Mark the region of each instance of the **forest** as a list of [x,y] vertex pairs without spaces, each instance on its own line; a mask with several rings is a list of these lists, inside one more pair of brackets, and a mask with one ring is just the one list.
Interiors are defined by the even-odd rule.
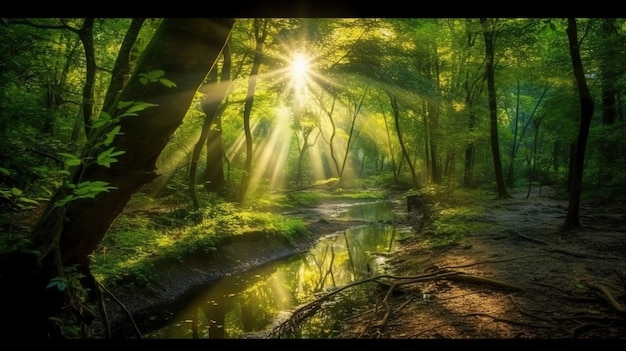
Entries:
[[622,18],[32,18],[3,18],[0,24],[0,261],[5,316],[3,335],[10,337],[79,339],[94,338],[93,321],[103,319],[101,283],[140,285],[126,281],[129,274],[149,282],[150,266],[141,264],[150,257],[212,250],[222,237],[260,230],[293,238],[307,233],[303,221],[281,216],[281,211],[344,196],[384,197],[390,189],[401,189],[403,196],[416,194],[435,204],[446,200],[440,194],[486,194],[495,201],[545,185],[560,190],[567,204],[559,229],[563,233],[583,227],[579,208],[586,197],[609,197],[626,193],[626,139],[622,99],[626,86],[626,20]]

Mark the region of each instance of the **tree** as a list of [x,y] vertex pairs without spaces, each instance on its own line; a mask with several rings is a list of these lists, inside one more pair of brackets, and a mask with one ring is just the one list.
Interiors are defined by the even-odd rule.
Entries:
[[594,110],[594,103],[588,87],[581,58],[577,32],[577,24],[575,18],[568,18],[568,25],[566,31],[568,37],[569,47],[572,63],[573,71],[576,82],[579,95],[580,111],[579,126],[578,135],[570,171],[571,179],[569,190],[569,201],[567,213],[565,220],[561,227],[564,232],[571,229],[581,227],[579,215],[580,200],[584,167],[585,155],[587,140],[589,133],[589,129]]
[[246,157],[243,175],[238,195],[238,202],[243,203],[245,199],[250,184],[252,163],[253,154],[252,137],[250,127],[250,117],[254,100],[254,94],[256,87],[258,71],[263,60],[264,53],[263,52],[264,46],[268,33],[268,29],[269,19],[254,19],[253,23],[256,46],[252,67],[248,83],[248,89],[245,102],[243,119],[244,123],[244,131],[246,138]]
[[144,18],[133,18],[127,32],[121,45],[113,71],[111,74],[111,78],[108,90],[103,103],[103,110],[108,111],[113,107],[118,95],[122,90],[131,74],[132,54],[134,48],[141,29],[146,19]]
[[413,162],[412,162],[405,144],[403,140],[402,129],[400,125],[400,112],[398,104],[397,99],[392,93],[388,92],[388,94],[393,112],[396,133],[397,135],[403,158],[407,163],[409,167],[411,173],[411,177],[413,189],[417,190],[421,187],[418,180],[415,170]]
[[[114,108],[99,117],[109,116],[110,123],[100,126],[95,137],[91,138],[72,174],[71,186],[59,188],[32,233],[30,251],[16,251],[3,254],[0,258],[3,270],[1,277],[3,285],[10,287],[11,293],[3,299],[3,310],[14,311],[3,316],[11,323],[2,331],[11,336],[46,337],[54,336],[70,337],[67,321],[75,320],[76,326],[82,326],[95,317],[84,305],[81,292],[89,291],[91,300],[97,300],[97,287],[89,269],[89,256],[102,240],[112,222],[122,210],[130,198],[139,188],[159,175],[155,163],[170,136],[179,126],[197,90],[215,62],[227,40],[234,23],[234,19],[164,19],[142,56],[133,75],[121,93]],[[98,162],[90,162],[88,158],[94,156],[94,148],[105,144],[102,139],[110,140],[109,149],[97,151]],[[109,150],[119,150],[116,159],[107,158]],[[91,190],[87,194],[78,190]],[[19,310],[9,307],[19,305]]]
[[[229,44],[224,47],[223,54],[224,60],[222,68],[221,77],[219,83],[217,77],[217,64],[213,67],[206,82],[201,89],[205,95],[202,101],[202,108],[205,114],[205,118],[199,138],[194,146],[189,173],[189,182],[192,199],[195,211],[199,209],[200,205],[196,188],[197,168],[201,152],[206,141],[207,161],[205,172],[205,189],[214,192],[220,192],[223,188],[225,183],[222,160],[223,152],[221,140],[221,126],[218,125],[220,116],[219,108],[230,87],[231,62]],[[209,138],[213,130],[213,138]]]
[[[300,111],[296,110],[297,115],[294,118],[293,123],[293,127],[297,140],[298,157],[297,164],[296,181],[299,186],[303,185],[302,172],[302,165],[306,152],[316,144],[318,138],[321,133],[319,123],[319,117],[307,109]],[[313,141],[310,137],[317,128],[318,132],[313,136]]]
[[486,74],[488,86],[490,121],[490,133],[492,152],[497,189],[497,197],[502,199],[509,197],[504,179],[499,148],[498,127],[497,110],[494,71],[494,53],[495,31],[494,33],[495,20],[489,20],[485,18],[481,18],[480,20],[483,27],[483,31],[485,43],[486,57]]

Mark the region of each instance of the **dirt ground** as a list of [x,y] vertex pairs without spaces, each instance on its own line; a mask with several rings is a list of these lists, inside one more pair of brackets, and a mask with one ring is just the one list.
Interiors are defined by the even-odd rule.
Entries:
[[430,233],[423,230],[407,241],[388,262],[390,269],[389,277],[381,277],[380,281],[394,284],[392,289],[382,284],[377,287],[378,301],[344,322],[339,338],[384,339],[599,339],[626,340],[626,202],[613,199],[582,202],[580,212],[583,229],[564,233],[558,232],[567,212],[567,201],[553,199],[549,188],[544,187],[539,194],[536,188],[527,200],[525,194],[513,194],[511,199],[493,201],[479,220],[489,223],[485,231],[468,233],[462,244],[435,251],[427,249],[424,244]]

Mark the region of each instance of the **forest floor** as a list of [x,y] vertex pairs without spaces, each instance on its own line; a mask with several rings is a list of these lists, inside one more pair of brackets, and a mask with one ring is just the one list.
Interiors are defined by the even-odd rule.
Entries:
[[390,277],[381,277],[380,281],[393,283],[393,290],[387,285],[380,284],[377,289],[379,295],[377,301],[343,323],[339,338],[388,339],[597,339],[626,340],[626,202],[622,199],[611,199],[583,201],[579,211],[583,228],[562,233],[558,230],[564,221],[568,204],[566,200],[556,200],[545,186],[539,194],[538,187],[526,200],[526,193],[512,194],[510,199],[491,201],[485,205],[487,210],[479,217],[470,220],[485,222],[488,229],[466,234],[461,244],[433,250],[424,245],[431,234],[419,224],[419,219],[406,217],[418,230],[417,235],[407,240],[388,262]]

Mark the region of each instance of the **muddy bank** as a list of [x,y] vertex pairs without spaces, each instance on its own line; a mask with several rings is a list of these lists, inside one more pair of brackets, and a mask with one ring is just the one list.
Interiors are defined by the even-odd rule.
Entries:
[[140,334],[165,324],[188,298],[208,284],[225,276],[242,272],[291,255],[303,252],[312,247],[321,236],[348,229],[353,226],[365,224],[363,221],[333,218],[324,211],[312,209],[289,216],[297,216],[305,220],[310,235],[300,237],[296,242],[289,242],[285,237],[278,235],[268,235],[264,233],[251,233],[231,238],[219,244],[217,251],[197,253],[182,260],[166,260],[155,263],[156,276],[151,277],[152,287],[134,289],[130,291],[117,287],[110,287],[105,295],[105,300],[112,338],[119,339],[140,338]]

